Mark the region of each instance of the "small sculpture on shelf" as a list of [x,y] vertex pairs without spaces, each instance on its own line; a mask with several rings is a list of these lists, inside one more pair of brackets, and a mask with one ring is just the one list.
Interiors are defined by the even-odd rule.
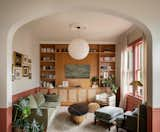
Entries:
[[91,78],[92,88],[98,88],[98,80],[99,80],[97,76],[94,76]]
[[42,87],[47,88],[54,88],[54,87],[53,83],[44,81],[42,81],[41,84]]

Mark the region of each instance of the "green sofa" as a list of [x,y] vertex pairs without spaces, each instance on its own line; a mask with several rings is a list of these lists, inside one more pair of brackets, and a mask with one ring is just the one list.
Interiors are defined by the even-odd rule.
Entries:
[[[45,129],[46,128],[49,126],[53,119],[59,106],[60,106],[60,100],[58,95],[54,94],[47,95],[47,94],[45,95],[41,93],[38,93],[34,95],[29,95],[28,97],[30,101],[30,105],[29,103],[31,110],[31,117],[30,115],[29,119],[34,119],[39,122],[39,123],[44,125]],[[37,107],[38,109],[41,114],[41,115],[38,114]]]

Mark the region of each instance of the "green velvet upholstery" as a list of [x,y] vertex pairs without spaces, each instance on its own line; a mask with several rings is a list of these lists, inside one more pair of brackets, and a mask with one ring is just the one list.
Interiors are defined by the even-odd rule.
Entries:
[[45,96],[46,102],[56,102],[60,100],[58,99],[60,99],[58,95],[54,94],[46,94]]
[[38,106],[36,101],[33,95],[29,95],[28,97],[30,101],[29,100],[29,105],[31,109],[34,108],[38,108]]
[[139,132],[146,132],[147,130],[147,109],[146,104],[141,104],[137,112],[138,112],[139,110],[139,115],[138,114],[138,113],[135,114],[135,110],[136,111],[135,109],[132,113],[131,111],[132,114],[128,115],[130,114],[125,114],[124,126],[122,127],[129,131],[133,132],[137,131],[137,127],[138,117],[139,116],[139,128]]
[[35,98],[38,106],[41,106],[44,102],[45,104],[45,98],[43,94],[41,93],[37,93],[39,94],[34,95]]
[[[60,106],[60,103],[59,96],[54,94],[53,96],[53,94],[49,96],[47,96],[49,98],[45,99],[46,96],[42,94],[43,93],[39,93],[33,96],[33,95],[28,96],[30,100],[31,112],[31,116],[29,118],[30,120],[37,119],[35,120],[42,124],[43,124],[46,129],[47,127],[52,121],[54,117],[58,107]],[[39,108],[42,112],[42,116],[41,116],[37,114],[37,109],[35,108]]]
[[41,108],[55,108],[61,104],[58,102],[47,102],[43,103],[40,107]]

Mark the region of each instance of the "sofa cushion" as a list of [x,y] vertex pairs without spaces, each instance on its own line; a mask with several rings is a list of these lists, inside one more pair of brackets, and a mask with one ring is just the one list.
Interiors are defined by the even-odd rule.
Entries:
[[44,102],[45,104],[45,99],[43,94],[41,93],[39,93],[34,96],[36,100],[38,106],[41,106]]
[[49,102],[58,102],[59,100],[59,95],[53,94],[46,94],[45,97],[46,101]]
[[37,108],[38,106],[36,101],[33,95],[29,95],[28,97],[30,101],[29,100],[29,104],[30,108]]
[[61,104],[58,102],[47,102],[43,103],[40,107],[41,108],[55,108]]
[[96,118],[101,119],[105,121],[108,121],[115,117],[124,113],[123,109],[119,107],[118,107],[107,106],[103,107],[99,109],[95,112]]

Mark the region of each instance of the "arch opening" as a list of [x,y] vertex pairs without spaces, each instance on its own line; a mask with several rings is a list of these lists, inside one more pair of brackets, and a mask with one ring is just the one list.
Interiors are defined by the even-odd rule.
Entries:
[[[114,16],[119,17],[123,19],[125,19],[130,22],[131,22],[139,28],[144,31],[144,35],[147,42],[147,54],[151,52],[150,50],[149,52],[152,42],[152,36],[150,31],[146,25],[139,21],[131,17],[117,13],[113,11],[109,10],[106,11],[102,10],[95,11],[94,9],[88,10],[89,9],[85,10],[91,12],[96,12],[100,13]],[[9,32],[8,35],[7,41],[8,53],[12,53],[12,49],[14,36],[19,29],[28,23],[29,23],[36,20],[40,19],[49,15],[54,14],[51,12],[46,14],[41,14],[40,16],[36,16],[32,18],[29,18],[20,22],[18,22],[11,27]],[[12,54],[9,55],[7,59],[8,59],[7,62],[8,60],[8,65],[10,68],[9,72],[8,70],[8,75],[11,75]],[[152,81],[151,83],[150,81],[147,85],[148,88],[151,88]],[[11,86],[12,88],[11,84],[12,86],[11,80],[11,76],[10,79],[8,82],[10,85],[10,87],[12,90]],[[72,10],[67,10],[63,12],[69,11],[73,11],[73,8]],[[55,13],[55,14],[62,13],[62,11],[60,12]],[[13,93],[14,92],[10,92],[12,93],[10,98],[12,97]],[[150,102],[152,102],[151,100],[150,98]],[[147,64],[148,66],[148,61]],[[147,79],[150,80],[151,80],[151,79]],[[151,78],[151,76],[149,77]],[[149,91],[151,91],[150,89]],[[11,102],[10,104],[12,104]]]
[[[29,23],[34,22],[32,21],[37,21],[43,18],[48,16],[60,14],[66,12],[71,12],[78,11],[78,12],[83,10],[83,12],[94,12],[99,13],[105,15],[110,15],[126,20],[130,22],[143,31],[145,38],[147,42],[147,47],[148,47],[147,49],[149,50],[152,43],[152,38],[151,33],[147,26],[138,20],[132,17],[119,13],[116,12],[112,10],[107,10],[99,9],[97,10],[93,9],[89,9],[83,8],[79,9],[75,8],[77,9],[71,8],[73,9],[66,9],[59,11],[52,13],[54,12],[48,12],[43,14],[43,13],[40,15],[38,15],[34,17],[32,17],[19,21],[12,26],[9,31],[7,41],[8,50],[7,48],[8,51],[9,49],[8,53],[13,53],[11,51],[12,49],[14,36],[16,32],[17,31],[21,28],[28,24]],[[8,57],[9,66],[11,67],[11,62],[12,58],[11,56],[13,55],[9,54],[11,55]],[[151,83],[150,83],[147,85],[151,86]],[[11,77],[9,81],[10,83],[11,81]],[[11,69],[9,72],[11,73]],[[11,84],[10,87],[12,87]]]

